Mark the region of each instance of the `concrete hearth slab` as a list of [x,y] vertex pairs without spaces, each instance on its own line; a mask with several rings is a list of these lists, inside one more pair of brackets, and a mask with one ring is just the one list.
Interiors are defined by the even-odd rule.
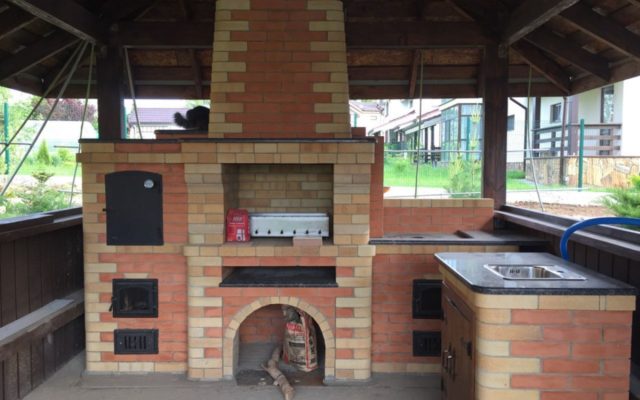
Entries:
[[[282,396],[277,388],[270,386],[239,386],[232,382],[200,383],[190,382],[181,376],[152,375],[146,376],[121,376],[115,377],[92,375],[84,375],[84,354],[76,357],[52,377],[23,399],[26,400],[164,400],[196,400],[206,399],[243,400],[281,400]],[[440,399],[438,375],[419,376],[403,375],[385,375],[374,375],[370,384],[364,386],[298,387],[296,399],[315,400],[363,400],[376,399],[435,400]]]

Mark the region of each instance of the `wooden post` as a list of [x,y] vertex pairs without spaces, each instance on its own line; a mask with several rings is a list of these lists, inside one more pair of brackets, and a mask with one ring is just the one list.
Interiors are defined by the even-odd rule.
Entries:
[[99,139],[121,139],[124,131],[124,96],[122,87],[123,78],[124,80],[122,53],[121,48],[110,46],[105,46],[99,52],[97,58],[97,72],[98,109]]
[[483,175],[482,196],[486,198],[493,198],[496,210],[506,204],[506,178],[507,144],[508,94],[508,55],[506,51],[501,51],[496,43],[485,46],[482,70],[482,82],[480,86],[484,104],[484,118]]

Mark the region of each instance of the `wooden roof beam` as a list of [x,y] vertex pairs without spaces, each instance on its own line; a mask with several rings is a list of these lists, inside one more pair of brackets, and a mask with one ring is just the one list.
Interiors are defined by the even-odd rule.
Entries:
[[521,55],[530,66],[540,73],[551,82],[560,89],[563,93],[568,94],[570,91],[570,78],[561,66],[544,54],[533,45],[525,41],[521,41],[512,45],[511,48]]
[[[188,50],[192,68],[196,93],[196,95],[200,98],[204,97],[203,89],[203,85],[201,73],[201,67],[195,51],[193,48]],[[192,19],[191,13],[187,5],[186,0],[179,0],[179,4],[185,21],[188,22]]]
[[601,15],[592,10],[589,6],[579,3],[568,9],[563,12],[561,15],[586,33],[595,38],[603,41],[609,45],[640,61],[640,36],[633,33],[624,27]]
[[28,69],[46,59],[76,44],[79,41],[66,32],[57,32],[42,39],[35,44],[25,48],[6,60],[0,62],[0,81],[11,77],[19,73]]
[[30,23],[37,19],[36,17],[30,14],[26,13],[20,9],[13,8],[0,13],[0,40],[7,36],[19,30]]
[[83,40],[93,43],[102,43],[106,42],[107,36],[107,29],[98,18],[86,9],[77,3],[71,0],[6,0],[7,2],[16,6],[41,19],[46,21],[59,28]]
[[125,47],[144,48],[198,48],[211,49],[213,40],[214,23],[188,22],[127,22],[118,23],[112,37],[114,43]]
[[546,23],[546,22],[566,9],[576,4],[579,0],[526,0],[515,9],[509,19],[502,37],[502,45],[506,47],[516,42]]
[[129,18],[136,19],[143,15],[157,4],[160,0],[139,0],[135,1],[129,0],[112,0],[105,3],[100,10],[100,17],[106,20],[115,22],[120,20]]
[[567,61],[583,70],[604,80],[608,81],[610,77],[610,73],[608,60],[602,57],[584,50],[582,47],[563,38],[544,28],[540,28],[524,38],[530,43],[543,50]]

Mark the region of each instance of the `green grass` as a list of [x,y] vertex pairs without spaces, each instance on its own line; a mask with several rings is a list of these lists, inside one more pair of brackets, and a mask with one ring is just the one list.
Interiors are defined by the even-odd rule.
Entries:
[[[37,171],[45,171],[53,174],[53,176],[59,176],[72,177],[75,167],[75,163],[73,162],[62,163],[56,166],[44,166],[40,164],[36,163],[31,163],[25,162],[19,171],[18,175],[30,175]],[[81,165],[78,168],[78,176],[81,176]]]
[[[416,167],[409,160],[389,157],[385,159],[384,174],[384,186],[407,187],[415,187]],[[445,167],[433,167],[430,165],[420,164],[418,172],[418,187],[445,188],[450,178],[449,169]],[[533,182],[526,180],[524,172],[517,170],[507,171],[507,190],[532,190],[536,187]],[[561,189],[567,186],[557,185],[538,185],[542,189]],[[606,191],[606,189],[597,188],[587,189],[593,191]],[[480,181],[482,176],[478,176],[473,178]]]

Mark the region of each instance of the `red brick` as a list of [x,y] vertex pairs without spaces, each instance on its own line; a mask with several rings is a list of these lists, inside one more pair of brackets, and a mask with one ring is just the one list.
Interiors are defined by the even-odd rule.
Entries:
[[575,311],[574,316],[574,322],[578,325],[600,324],[607,325],[612,324],[629,325],[631,324],[632,312],[622,311],[617,312],[609,311]]
[[565,391],[561,392],[541,392],[541,400],[598,400],[598,394],[593,392],[570,392]]
[[632,331],[631,327],[625,327],[623,328],[604,328],[604,342],[631,342]]
[[603,361],[604,368],[604,373],[608,375],[619,375],[628,376],[630,372],[630,361],[627,359],[622,359],[620,360],[607,360]]
[[549,389],[566,389],[569,385],[569,376],[547,375],[542,375],[538,374],[536,375],[512,375],[511,382],[511,388]]
[[600,371],[600,361],[580,360],[550,359],[544,359],[542,366],[542,371],[548,373],[564,373],[568,374],[577,373],[596,373]]
[[575,376],[572,380],[572,384],[574,388],[584,390],[611,390],[609,389],[618,390],[628,390],[629,386],[629,377],[612,377],[590,376]]
[[630,344],[603,344],[575,343],[572,347],[572,354],[574,359],[604,359],[627,358],[629,357],[631,348]]
[[568,327],[543,327],[543,336],[544,340],[559,341],[584,342],[599,342],[601,339],[601,330],[596,328]]
[[527,356],[544,358],[549,357],[553,357],[555,358],[568,356],[569,352],[569,343],[538,342],[511,342],[511,355],[516,356]]

